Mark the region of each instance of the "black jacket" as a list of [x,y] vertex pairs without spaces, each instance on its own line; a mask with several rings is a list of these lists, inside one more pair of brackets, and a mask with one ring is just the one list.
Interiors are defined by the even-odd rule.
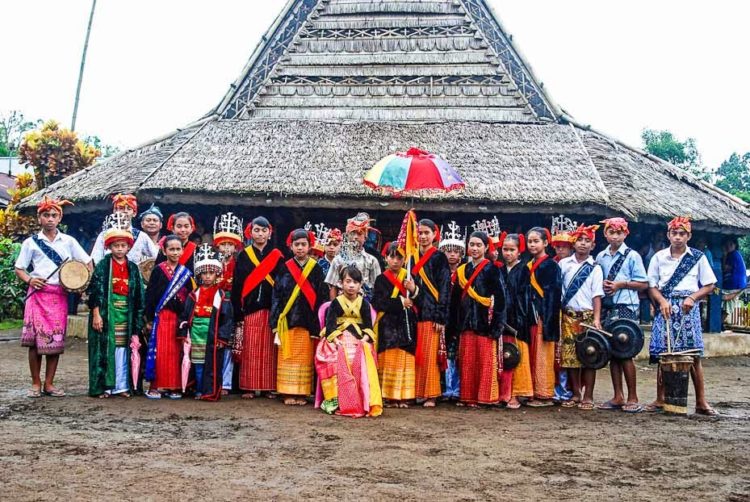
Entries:
[[[272,296],[273,288],[265,279],[250,293],[242,300],[242,293],[246,279],[256,268],[250,259],[246,251],[242,250],[238,255],[236,259],[232,288],[231,297],[235,322],[239,322],[243,320],[245,316],[252,314],[260,310],[270,310],[272,305]],[[254,248],[255,255],[261,264],[274,248],[267,244],[262,251]],[[278,271],[283,264],[283,257],[278,260],[277,265],[270,274],[271,278],[275,280],[276,275]]]
[[[460,333],[469,330],[476,332],[479,336],[484,336],[494,339],[499,339],[503,332],[506,319],[506,292],[503,280],[499,270],[491,261],[478,274],[472,285],[478,295],[484,297],[494,297],[491,322],[489,318],[490,309],[476,301],[468,294],[464,294],[464,290],[458,279],[452,293],[452,308],[456,308],[456,330]],[[471,261],[465,265],[465,277],[468,281],[474,273],[475,267]]]
[[448,320],[449,314],[451,290],[451,277],[450,268],[446,257],[442,252],[436,251],[432,255],[423,268],[427,276],[438,292],[438,299],[437,301],[421,277],[412,270],[414,280],[420,291],[416,301],[419,310],[418,315],[418,320],[434,322],[440,324],[446,324]]
[[[394,287],[385,274],[377,277],[373,291],[372,304],[378,313],[383,313],[378,324],[378,353],[389,349],[400,348],[414,355],[416,347],[416,315],[412,309],[404,309],[401,298],[401,294],[392,299],[392,294]],[[423,290],[420,294],[425,294]]]
[[[321,268],[316,262],[307,279],[316,294],[315,308],[311,308],[305,296],[300,292],[287,316],[288,328],[301,327],[307,329],[312,337],[319,337],[321,327],[318,315],[318,310],[323,303],[329,299],[329,289],[325,282]],[[273,291],[270,324],[272,329],[276,329],[280,315],[285,308],[296,283],[288,268],[287,263],[301,271],[303,269],[294,258],[286,262],[280,263]]]

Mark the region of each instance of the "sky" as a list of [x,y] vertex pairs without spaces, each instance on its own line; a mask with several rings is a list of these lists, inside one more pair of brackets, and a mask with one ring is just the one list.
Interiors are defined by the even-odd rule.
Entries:
[[[750,152],[750,99],[747,90],[750,86],[750,40],[746,33],[750,2],[687,0],[523,0],[488,0],[554,101],[580,122],[638,147],[642,128],[668,129],[681,138],[694,137],[706,165],[716,167],[733,152]],[[216,106],[238,76],[259,41],[287,0],[99,0],[96,7],[76,128],[82,135],[98,135],[104,142],[131,148],[192,122]],[[18,109],[28,118],[54,118],[69,127],[82,48],[92,0],[0,0],[0,29],[5,47],[0,75],[0,115]]]

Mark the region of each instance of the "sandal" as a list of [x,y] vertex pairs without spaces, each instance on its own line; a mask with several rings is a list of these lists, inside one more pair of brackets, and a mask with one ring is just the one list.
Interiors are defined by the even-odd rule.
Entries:
[[177,392],[170,392],[165,395],[170,399],[175,400],[177,400],[182,399],[183,395],[181,393]]
[[515,410],[521,408],[521,403],[519,402],[509,402],[506,406],[507,409]]
[[26,397],[31,398],[38,398],[42,397],[42,393],[41,388],[32,387],[28,392],[27,391]]
[[663,405],[659,404],[652,403],[644,406],[642,411],[649,413],[659,413],[663,411]]
[[577,404],[577,406],[579,410],[588,411],[592,411],[595,409],[594,404],[593,402],[582,402]]
[[297,404],[296,399],[292,398],[286,398],[283,400],[283,404],[288,406],[295,405]]
[[595,407],[600,410],[617,411],[623,409],[624,405],[622,404],[613,403],[612,400],[610,400],[606,402],[598,405]]
[[105,392],[97,396],[100,399],[108,399],[110,396],[110,394]]
[[297,399],[295,403],[296,405],[300,406],[304,406],[308,404],[307,400],[303,399]]
[[149,390],[144,394],[146,398],[151,399],[157,400],[162,398],[162,394],[157,391],[153,390]]
[[254,392],[250,392],[241,395],[241,398],[246,400],[250,400],[255,398],[255,394]]
[[400,408],[404,409],[409,408],[409,404],[405,402],[402,402],[398,404],[398,408]]
[[712,408],[711,407],[707,408],[698,408],[696,407],[695,413],[699,415],[708,416],[719,416],[720,414],[719,412]]
[[644,411],[644,406],[638,403],[627,403],[621,407],[622,411],[626,413],[640,413]]
[[561,403],[561,407],[566,408],[573,408],[577,406],[578,406],[579,402],[571,399],[572,400],[566,400]]
[[51,390],[44,388],[46,389],[42,390],[43,394],[53,397],[65,397],[66,393],[63,389],[56,388],[52,388]]
[[554,403],[550,400],[531,400],[527,402],[527,406],[534,408],[550,407],[554,405]]

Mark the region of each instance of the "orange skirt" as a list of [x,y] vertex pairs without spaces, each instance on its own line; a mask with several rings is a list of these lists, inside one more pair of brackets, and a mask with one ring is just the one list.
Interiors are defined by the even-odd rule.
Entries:
[[416,368],[416,399],[432,399],[441,395],[440,373],[438,362],[439,336],[434,327],[434,323],[430,321],[417,322],[417,344],[415,360]]
[[378,355],[378,370],[382,391],[382,397],[385,399],[402,400],[408,400],[415,399],[415,357],[404,350],[395,348],[386,350]]
[[532,377],[534,393],[534,397],[540,399],[551,399],[554,397],[555,375],[555,342],[543,341],[541,322],[537,325],[531,327],[531,352],[530,356]]
[[283,351],[279,350],[277,358],[277,393],[284,395],[309,396],[312,392],[314,365],[314,341],[306,329],[299,327],[289,329],[288,338],[291,348],[291,354],[289,358],[284,358]]
[[513,371],[511,397],[533,397],[534,391],[532,376],[531,371],[529,344],[519,340],[516,344],[519,350],[520,356],[520,361],[517,367]]

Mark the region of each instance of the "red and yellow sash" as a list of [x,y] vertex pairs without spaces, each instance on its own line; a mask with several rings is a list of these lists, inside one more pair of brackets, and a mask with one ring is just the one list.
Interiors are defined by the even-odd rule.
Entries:
[[405,297],[407,296],[407,291],[403,283],[406,276],[406,270],[402,268],[397,276],[388,268],[384,273],[384,275],[394,287],[393,292],[392,290],[391,298],[396,298],[400,294]]
[[195,251],[196,247],[195,243],[189,241],[185,246],[182,254],[178,261],[182,266],[187,266],[188,262],[192,259],[194,251]]
[[437,289],[431,281],[423,268],[432,256],[438,249],[434,247],[430,247],[426,253],[420,257],[418,255],[418,260],[412,270],[412,275],[419,275],[419,276],[436,301],[439,301],[439,293]]
[[542,299],[544,296],[543,290],[539,284],[535,276],[535,272],[544,261],[549,258],[549,255],[545,254],[539,258],[538,258],[536,262],[529,261],[527,265],[530,271],[530,284],[539,295]]
[[482,305],[489,308],[492,304],[492,300],[491,297],[484,297],[478,294],[473,287],[473,284],[477,277],[484,267],[490,263],[488,259],[483,259],[476,267],[470,278],[467,279],[465,275],[466,269],[466,264],[461,265],[457,270],[457,276],[459,284],[463,291],[462,297],[468,296]]
[[245,249],[247,255],[256,268],[247,276],[243,285],[242,296],[243,301],[263,280],[268,282],[270,286],[274,287],[274,281],[270,274],[276,267],[279,261],[283,256],[279,249],[274,249],[260,262],[255,253],[252,245]]
[[307,279],[316,264],[315,260],[309,258],[301,272],[294,259],[287,260],[286,265],[296,284],[284,309],[279,316],[277,327],[277,333],[280,339],[282,354],[283,358],[288,359],[291,355],[291,344],[287,337],[289,331],[287,317],[301,291],[302,292],[313,310],[315,309],[316,298],[316,294],[314,290]]

